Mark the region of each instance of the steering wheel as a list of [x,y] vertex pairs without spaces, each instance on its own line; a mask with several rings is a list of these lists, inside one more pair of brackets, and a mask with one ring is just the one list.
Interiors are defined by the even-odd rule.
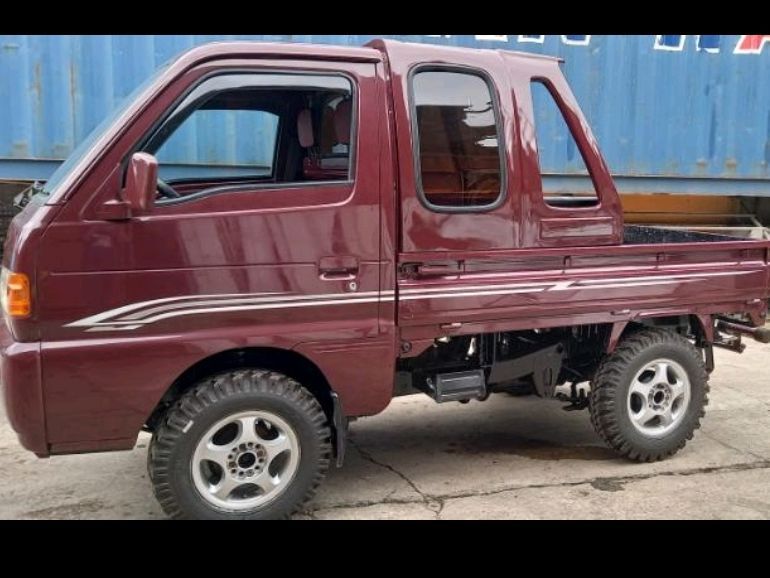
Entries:
[[157,190],[160,196],[160,197],[174,199],[182,197],[177,191],[162,179],[158,178],[157,181]]

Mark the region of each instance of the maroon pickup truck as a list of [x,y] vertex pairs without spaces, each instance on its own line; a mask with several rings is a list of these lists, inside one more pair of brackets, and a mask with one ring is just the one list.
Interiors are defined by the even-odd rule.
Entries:
[[[160,70],[80,146],[47,183],[23,195],[5,245],[2,274],[2,380],[8,417],[24,446],[39,456],[132,449],[141,430],[153,433],[147,463],[155,494],[169,517],[275,519],[293,514],[312,496],[332,461],[342,465],[348,421],[383,411],[394,396],[423,393],[440,403],[479,401],[498,391],[562,399],[575,409],[587,408],[598,435],[620,454],[641,462],[664,459],[683,447],[704,416],[715,345],[740,351],[742,335],[768,342],[764,327],[770,279],[770,242],[626,225],[612,177],[555,59],[518,53],[375,41],[362,48],[248,43],[214,44],[191,50]],[[547,147],[586,167],[586,191],[560,191],[540,169],[539,156]]]

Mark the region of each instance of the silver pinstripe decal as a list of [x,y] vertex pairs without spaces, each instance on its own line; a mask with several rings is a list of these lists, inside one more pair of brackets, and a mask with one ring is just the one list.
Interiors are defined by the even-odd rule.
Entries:
[[[165,298],[135,303],[113,309],[69,323],[64,327],[80,327],[90,332],[103,331],[130,331],[158,321],[181,316],[210,313],[355,304],[394,301],[395,291],[378,291],[356,293],[305,295],[292,295],[281,293],[194,295]],[[482,296],[498,296],[549,291],[600,289],[641,286],[653,286],[708,279],[709,278],[754,273],[748,271],[743,273],[727,272],[701,273],[596,279],[581,279],[570,281],[535,282],[494,285],[475,285],[448,287],[406,288],[401,290],[399,299],[404,301]]]

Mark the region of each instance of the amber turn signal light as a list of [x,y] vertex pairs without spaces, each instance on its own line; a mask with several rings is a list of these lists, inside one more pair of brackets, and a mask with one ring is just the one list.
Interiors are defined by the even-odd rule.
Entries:
[[12,272],[4,268],[2,271],[2,279],[0,279],[0,286],[3,310],[8,317],[21,318],[29,316],[31,312],[31,296],[29,279],[25,274]]

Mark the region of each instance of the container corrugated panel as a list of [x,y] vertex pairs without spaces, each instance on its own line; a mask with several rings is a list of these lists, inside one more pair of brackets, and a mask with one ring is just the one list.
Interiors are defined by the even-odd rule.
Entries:
[[[508,36],[390,36],[399,40],[488,48],[500,48],[542,53],[564,57],[566,74],[614,174],[623,177],[655,177],[669,179],[770,180],[770,37],[716,36],[578,36]],[[25,162],[61,160],[127,94],[161,64],[186,49],[208,42],[237,39],[362,45],[374,36],[254,36],[0,36],[0,173],[0,179],[16,175]],[[576,159],[566,162],[556,146],[546,147],[555,152],[543,159],[545,172],[577,174],[583,167]],[[206,159],[204,147],[189,153],[178,152],[182,160],[218,164],[232,159]]]

